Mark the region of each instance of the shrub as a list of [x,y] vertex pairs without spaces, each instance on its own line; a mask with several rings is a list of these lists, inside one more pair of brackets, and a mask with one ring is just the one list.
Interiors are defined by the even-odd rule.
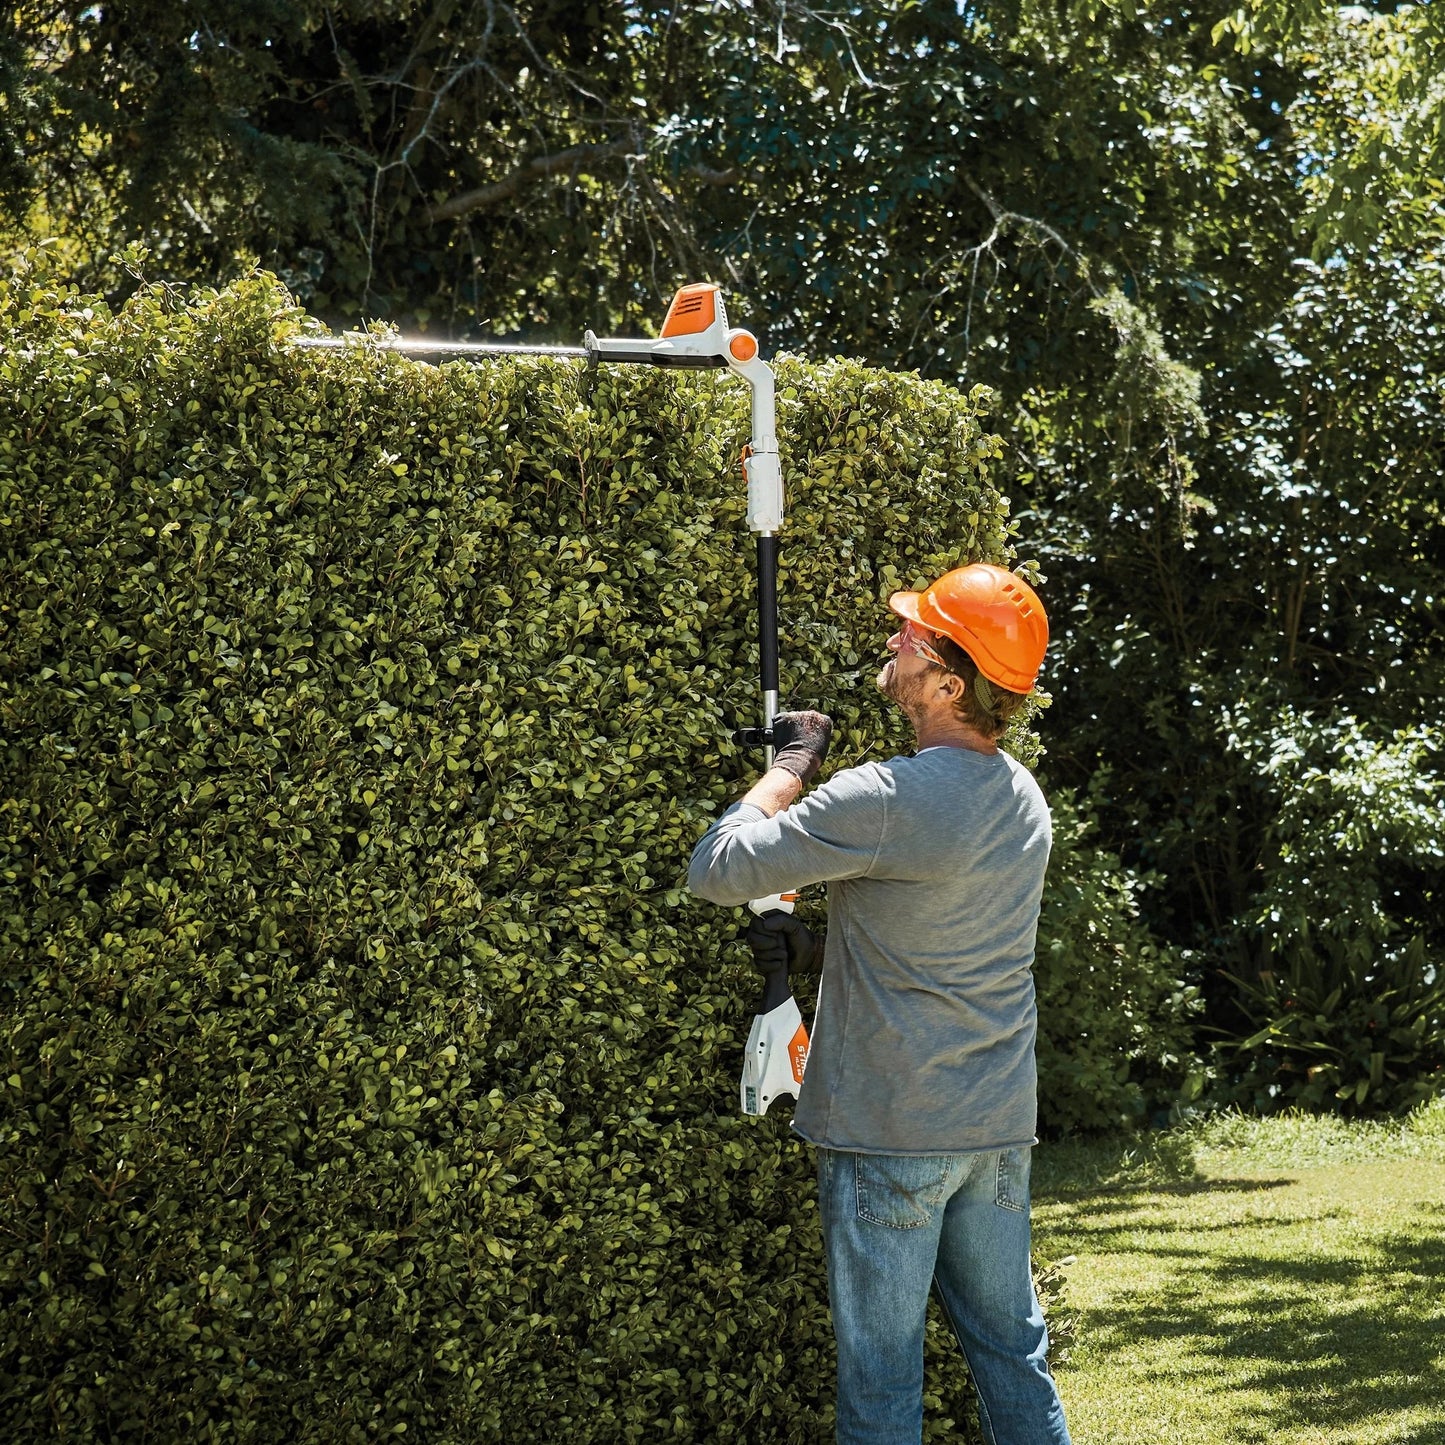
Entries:
[[[4,1014],[0,1127],[0,1404],[13,1440],[554,1440],[812,1440],[828,1436],[832,1366],[810,1158],[789,1136],[786,1107],[760,1122],[736,1113],[736,1071],[756,988],[732,914],[692,900],[680,886],[691,843],[756,765],[733,748],[728,729],[755,716],[752,564],[736,455],[746,434],[746,391],[725,376],[605,369],[588,400],[568,364],[544,361],[427,367],[373,351],[321,356],[286,346],[306,322],[269,277],[188,296],[146,285],[120,310],[52,287],[41,258],[0,289],[0,556],[6,787],[0,832]],[[785,698],[834,713],[840,762],[906,742],[870,683],[887,624],[880,598],[967,558],[1008,556],[1007,508],[986,475],[1000,444],[978,426],[987,397],[847,364],[781,362],[778,374],[790,518],[784,553]],[[930,1345],[930,1439],[952,1438],[966,1405],[961,1371]]]
[[1248,965],[1233,976],[1240,1019],[1219,1051],[1231,1068],[1233,1094],[1251,1108],[1266,1112],[1288,1106],[1353,1114],[1407,1111],[1445,1088],[1445,978],[1437,897],[1445,846],[1441,783],[1430,764],[1439,744],[1438,729],[1426,724],[1384,735],[1351,716],[1315,717],[1284,707],[1268,724],[1242,715],[1234,720],[1234,746],[1257,767],[1257,787],[1269,800],[1273,817],[1263,854]]
[[1109,1131],[1167,1121],[1172,1106],[1199,1097],[1206,1077],[1191,1044],[1194,1021],[1201,1007],[1198,987],[1188,982],[1181,952],[1158,943],[1140,920],[1137,895],[1152,879],[1134,875],[1113,855],[1091,843],[1096,826],[1086,804],[1065,790],[1053,790],[1054,848],[1041,916],[1035,972],[1040,1014],[1038,1053],[1041,1129],[1056,1133]]

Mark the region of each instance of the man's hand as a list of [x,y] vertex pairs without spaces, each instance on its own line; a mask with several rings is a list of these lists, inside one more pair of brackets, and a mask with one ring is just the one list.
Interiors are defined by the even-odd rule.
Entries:
[[805,788],[820,768],[828,751],[833,723],[827,715],[814,711],[778,713],[773,719],[774,753],[773,766],[790,771]]
[[779,910],[752,918],[746,937],[756,965],[764,974],[785,964],[791,970],[805,970],[810,966],[815,950],[815,939],[810,930],[794,915]]

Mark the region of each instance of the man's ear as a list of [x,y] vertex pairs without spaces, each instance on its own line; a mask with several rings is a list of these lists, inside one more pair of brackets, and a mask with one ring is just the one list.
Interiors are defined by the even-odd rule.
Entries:
[[946,672],[939,686],[939,690],[948,694],[949,702],[956,705],[961,698],[965,684],[962,678],[951,672]]

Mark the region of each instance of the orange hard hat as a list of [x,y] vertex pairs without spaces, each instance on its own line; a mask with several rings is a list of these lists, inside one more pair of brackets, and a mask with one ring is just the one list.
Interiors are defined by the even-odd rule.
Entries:
[[966,651],[984,677],[1011,692],[1023,694],[1032,692],[1048,643],[1048,622],[1042,603],[1031,587],[1016,574],[993,564],[978,562],[950,571],[921,592],[894,592],[888,604],[893,612],[947,638]]

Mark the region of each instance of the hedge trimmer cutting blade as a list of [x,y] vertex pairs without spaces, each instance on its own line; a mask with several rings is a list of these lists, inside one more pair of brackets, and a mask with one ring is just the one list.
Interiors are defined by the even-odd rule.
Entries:
[[[778,536],[783,520],[783,489],[777,444],[774,376],[771,367],[761,359],[757,340],[749,331],[729,328],[720,287],[709,282],[685,286],[674,295],[658,339],[598,338],[588,330],[581,347],[505,343],[415,340],[350,333],[341,337],[299,337],[291,344],[308,349],[369,348],[423,357],[537,355],[583,359],[591,368],[601,364],[638,364],[687,369],[728,368],[748,382],[751,390],[751,439],[742,456],[747,492],[747,525],[757,536],[758,613],[763,726],[739,729],[733,736],[741,746],[763,746],[765,769],[773,763],[773,722],[779,709],[779,638],[777,602]],[[770,963],[764,1000],[752,1024],[740,1087],[742,1111],[761,1116],[778,1095],[800,1093],[809,1039],[788,983],[787,964]],[[785,893],[750,902],[749,908],[760,917],[772,912],[792,913],[795,894]]]
[[291,344],[302,349],[345,350],[366,349],[397,352],[413,356],[483,356],[517,354],[589,359],[590,353],[586,347],[395,338],[361,333],[349,333],[338,337],[305,336],[295,339]]

